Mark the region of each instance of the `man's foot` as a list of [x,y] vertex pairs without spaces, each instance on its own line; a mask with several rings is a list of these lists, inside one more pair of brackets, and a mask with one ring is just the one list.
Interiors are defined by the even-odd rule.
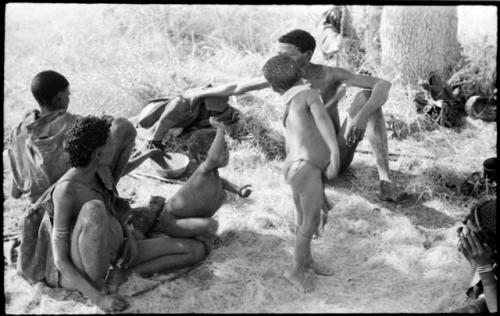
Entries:
[[405,192],[400,192],[396,186],[391,182],[385,180],[381,180],[379,186],[380,184],[380,192],[379,199],[383,201],[400,202],[408,198],[409,197],[407,193]]
[[286,269],[283,275],[286,280],[287,280],[300,290],[305,293],[311,292],[313,288],[311,283],[307,281],[306,275],[304,271],[295,268]]
[[334,270],[331,266],[324,264],[319,263],[310,258],[306,266],[310,269],[313,270],[316,274],[324,276],[330,276],[334,274]]
[[147,149],[159,149],[163,151],[166,151],[166,146],[162,144],[161,140],[151,140],[147,142]]

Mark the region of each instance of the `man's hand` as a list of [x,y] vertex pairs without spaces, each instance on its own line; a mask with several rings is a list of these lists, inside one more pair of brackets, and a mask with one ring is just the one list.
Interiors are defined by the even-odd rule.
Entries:
[[482,244],[479,239],[476,232],[468,231],[465,235],[463,234],[460,235],[460,249],[466,257],[468,257],[474,261],[479,266],[491,264],[490,259],[492,255],[492,251],[486,244]]
[[366,119],[358,118],[360,117],[356,116],[352,119],[348,114],[347,118],[347,122],[345,134],[344,136],[347,144],[349,146],[355,145],[355,144],[363,139],[364,135],[366,129],[367,121]]
[[166,169],[170,168],[169,167],[164,158],[171,159],[171,156],[159,149],[152,149],[147,152],[148,157],[154,161],[163,168]]
[[241,187],[240,187],[238,191],[238,195],[241,197],[245,198],[251,195],[252,190],[250,189],[251,185],[245,185]]
[[106,312],[118,312],[123,310],[129,306],[129,304],[123,296],[116,294],[112,294],[110,295],[105,295],[100,297],[99,302],[97,302],[97,306]]

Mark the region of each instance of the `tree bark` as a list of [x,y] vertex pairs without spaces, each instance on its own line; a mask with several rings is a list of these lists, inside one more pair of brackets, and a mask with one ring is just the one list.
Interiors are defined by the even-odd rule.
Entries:
[[383,8],[380,27],[381,49],[381,61],[384,72],[392,75],[401,80],[401,84],[407,84],[416,87],[418,80],[427,78],[430,72],[435,72],[445,79],[449,78],[453,66],[460,57],[460,48],[457,37],[457,8],[452,6],[387,6]]

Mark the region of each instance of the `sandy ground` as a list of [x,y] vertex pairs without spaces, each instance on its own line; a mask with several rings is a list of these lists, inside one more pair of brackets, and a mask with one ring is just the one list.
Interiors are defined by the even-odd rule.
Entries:
[[[249,150],[232,153],[230,166],[220,171],[222,175],[240,185],[248,183],[253,184],[254,192],[249,199],[241,199],[231,195],[226,203],[214,217],[220,222],[218,246],[203,263],[181,278],[166,283],[159,277],[147,280],[134,275],[119,291],[130,299],[130,307],[124,312],[135,313],[194,312],[332,312],[445,312],[464,301],[467,284],[471,277],[468,265],[456,250],[456,227],[464,209],[444,204],[436,199],[423,202],[414,201],[405,207],[379,201],[376,196],[378,189],[377,173],[372,154],[358,154],[347,174],[338,181],[335,188],[327,185],[326,192],[335,205],[321,238],[313,241],[313,255],[319,260],[330,263],[337,271],[332,277],[307,276],[315,283],[315,291],[306,295],[293,288],[281,275],[293,258],[294,235],[290,231],[294,218],[294,208],[290,191],[280,172],[281,162],[272,161],[263,166],[260,154]],[[12,268],[5,268],[4,283],[6,313],[98,313],[102,312],[76,293],[63,292],[56,295],[41,285],[31,286],[17,275]],[[180,185],[164,184],[154,180],[140,180],[125,176],[119,184],[120,195],[134,199],[139,204],[147,201],[150,195],[170,196]],[[4,202],[4,234],[13,231],[26,202],[7,198]],[[396,181],[409,187],[421,168],[414,174],[399,171],[407,169],[408,159],[399,158],[390,162]],[[4,193],[10,187],[6,183],[10,175],[4,169]],[[394,151],[405,150],[402,143],[392,147]],[[139,295],[134,294],[152,287],[154,288]]]

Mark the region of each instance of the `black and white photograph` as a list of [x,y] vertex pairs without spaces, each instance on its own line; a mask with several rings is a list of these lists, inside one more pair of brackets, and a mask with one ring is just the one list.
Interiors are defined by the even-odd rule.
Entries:
[[493,2],[393,2],[363,4],[247,4],[6,3],[4,7],[3,198],[4,310],[6,314],[288,313],[496,313],[498,248],[496,235],[497,191],[497,58],[498,6]]

